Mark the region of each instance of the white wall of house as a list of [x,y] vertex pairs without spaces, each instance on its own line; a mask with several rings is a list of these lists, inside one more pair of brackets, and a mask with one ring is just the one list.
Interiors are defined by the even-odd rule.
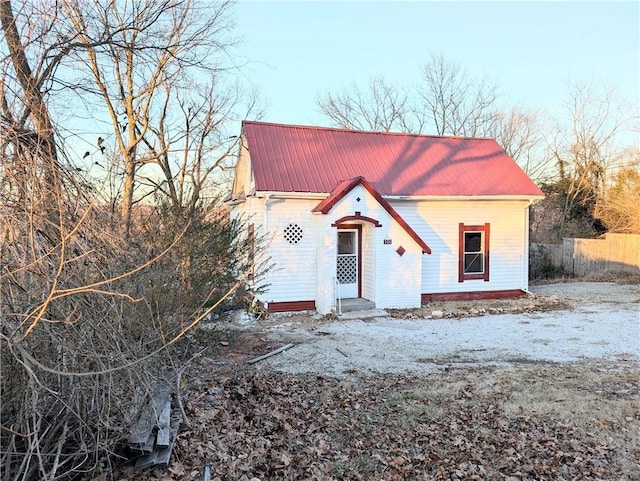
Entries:
[[[387,221],[381,229],[377,229],[376,236],[376,262],[375,266],[376,274],[375,304],[378,308],[402,308],[421,307],[421,283],[423,263],[423,259],[426,255],[417,244],[396,221],[387,214]],[[397,251],[401,247],[406,251],[400,256]],[[392,244],[385,244],[384,240],[390,240]]]
[[[259,239],[265,235],[265,229],[263,228],[265,221],[264,200],[252,197],[249,197],[244,200],[231,205],[230,215],[231,219],[240,220],[247,225],[254,224],[254,235],[255,239]],[[259,255],[254,258],[254,274],[260,270],[262,259]],[[248,284],[254,290],[264,283],[264,279],[260,279],[255,282],[249,279]],[[258,251],[259,243],[254,242],[254,248]]]
[[332,222],[332,218],[328,216],[319,214],[313,214],[309,213],[315,219],[317,239],[316,254],[317,264],[315,301],[316,299],[316,310],[322,314],[328,313],[336,309],[336,269],[337,243],[336,245],[337,233],[336,228],[331,226]]
[[[525,201],[509,200],[482,201],[472,200],[448,201],[396,201],[391,203],[394,207],[427,243],[432,248],[432,254],[423,258],[424,262],[421,287],[422,293],[441,293],[487,291],[526,289],[528,282],[528,226],[527,215],[529,202]],[[467,225],[477,225],[490,224],[490,280],[467,280],[462,283],[458,282],[458,260],[459,226],[461,222]]]
[[379,244],[376,231],[380,228],[373,227],[373,224],[365,223],[362,230],[363,241],[362,252],[363,259],[362,278],[362,297],[369,300],[374,300],[376,291],[376,248]]
[[[311,212],[317,201],[301,199],[268,198],[265,202],[265,219],[264,228],[267,235],[267,244],[268,254],[273,265],[265,279],[267,289],[263,297],[265,302],[285,302],[315,300],[316,294],[316,268],[317,232],[315,222]],[[301,232],[301,237],[296,236],[296,232]]]
[[[247,197],[245,202],[234,206],[233,215],[243,214],[246,219],[256,225],[256,236],[267,236],[267,252],[273,267],[259,283],[268,287],[259,297],[264,302],[289,302],[315,300],[318,312],[325,313],[335,309],[336,245],[337,228],[331,225],[341,217],[353,215],[357,212],[381,222],[382,228],[366,222],[362,223],[362,296],[375,302],[377,308],[419,307],[421,294],[510,290],[528,288],[528,202],[512,200],[488,201],[467,200],[419,201],[396,200],[389,202],[432,249],[431,255],[422,254],[420,247],[363,187],[357,186],[335,205],[327,215],[311,213],[319,199],[306,199]],[[458,282],[459,222],[467,225],[490,224],[490,281],[470,280]],[[292,244],[286,240],[284,233],[290,224],[298,225],[302,231],[301,240]],[[401,245],[406,252],[400,257],[396,251]]]
[[[248,196],[246,200],[233,206],[232,216],[237,217],[242,216],[246,223],[254,223],[256,238],[261,239],[262,250],[255,259],[257,268],[268,267],[267,271],[251,287],[258,289],[257,297],[264,303],[305,301],[314,300],[316,295],[316,275],[317,225],[310,211],[319,201],[304,199],[289,199]],[[291,224],[290,233],[298,230],[293,226],[298,226],[301,237],[285,236],[285,232]]]

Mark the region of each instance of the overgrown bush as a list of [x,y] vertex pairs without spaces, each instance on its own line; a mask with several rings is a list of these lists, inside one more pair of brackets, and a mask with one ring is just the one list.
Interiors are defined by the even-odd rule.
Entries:
[[111,469],[118,460],[117,451],[148,396],[158,384],[175,382],[175,371],[190,357],[189,345],[175,343],[197,321],[205,306],[216,307],[243,276],[245,265],[240,223],[201,208],[184,217],[163,208],[150,209],[140,216],[135,232],[128,238],[123,237],[120,219],[85,194],[91,190],[59,165],[56,183],[48,183],[39,168],[29,168],[41,160],[17,151],[10,161],[25,168],[11,170],[5,161],[2,173],[0,280],[1,431],[0,480],[70,479]]
[[[167,310],[161,306],[169,301],[172,311],[190,312],[201,306],[210,307],[247,270],[246,237],[242,235],[243,226],[242,222],[230,218],[227,208],[217,201],[207,208],[198,207],[191,211],[177,210],[165,205],[159,205],[151,209],[145,220],[141,222],[139,237],[155,253],[171,248],[165,256],[144,273],[145,288],[150,289],[148,299],[155,304],[158,311]],[[170,276],[157,280],[157,271]]]

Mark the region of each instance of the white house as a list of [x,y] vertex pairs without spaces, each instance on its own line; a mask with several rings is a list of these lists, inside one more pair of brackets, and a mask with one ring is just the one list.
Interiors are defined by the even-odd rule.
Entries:
[[269,257],[274,266],[260,282],[268,287],[257,296],[272,312],[314,309],[323,314],[335,310],[338,298],[363,298],[372,301],[376,308],[411,308],[431,300],[516,297],[528,288],[528,206],[536,199],[543,198],[543,193],[493,139],[485,139],[368,132],[244,121],[242,125],[241,143],[232,193],[228,198],[232,216],[242,216],[248,223],[249,236],[266,236],[268,242],[262,255]]

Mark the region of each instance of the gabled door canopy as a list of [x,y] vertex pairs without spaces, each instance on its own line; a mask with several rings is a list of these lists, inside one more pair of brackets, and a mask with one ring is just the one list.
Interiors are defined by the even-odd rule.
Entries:
[[[372,196],[407,233],[421,248],[424,254],[431,254],[431,249],[409,225],[402,217],[379,193],[364,177],[360,176],[354,178],[341,181],[332,191],[329,196],[320,202],[312,211],[313,213],[328,214],[333,207],[352,190],[359,185],[366,189]],[[364,216],[360,216],[360,220],[374,223],[375,226],[380,226],[379,222]],[[344,219],[356,220],[359,213],[357,211],[356,216],[348,216],[338,220],[344,222]],[[340,224],[337,220],[335,224]]]

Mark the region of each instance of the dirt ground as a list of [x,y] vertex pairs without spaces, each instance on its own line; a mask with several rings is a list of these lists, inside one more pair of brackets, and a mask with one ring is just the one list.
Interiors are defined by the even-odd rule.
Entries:
[[420,309],[383,311],[375,317],[366,317],[369,313],[349,313],[337,320],[308,316],[274,316],[254,326],[266,339],[280,344],[293,343],[296,347],[260,363],[258,368],[294,373],[313,373],[342,378],[391,373],[420,375],[440,371],[445,367],[458,368],[512,365],[538,363],[579,363],[588,360],[604,360],[621,364],[639,361],[638,344],[640,337],[640,293],[635,285],[606,282],[599,283],[576,282],[570,283],[534,286],[533,293],[519,299],[433,303]]
[[[348,360],[353,351],[338,352],[334,344],[344,338],[336,326],[350,326],[342,321],[308,316],[282,316],[262,323],[240,326],[222,323],[193,333],[195,344],[213,346],[190,372],[183,397],[192,428],[181,430],[170,466],[140,473],[126,467],[115,479],[168,480],[201,479],[206,469],[214,480],[356,479],[373,480],[487,479],[492,480],[640,480],[640,396],[637,328],[640,323],[640,292],[637,284],[622,284],[618,290],[610,283],[585,283],[566,288],[567,284],[533,286],[538,294],[520,300],[433,304],[414,311],[394,311],[382,324],[398,321],[424,324],[438,322],[458,323],[463,332],[467,322],[495,322],[557,332],[572,325],[562,320],[573,316],[592,327],[601,316],[613,324],[621,318],[629,332],[616,332],[616,336],[631,344],[592,344],[589,336],[582,331],[584,349],[594,349],[591,355],[557,362],[534,356],[502,357],[502,362],[483,362],[484,351],[473,353],[474,362],[451,362],[444,350],[440,359],[425,353],[422,371],[393,369],[394,360],[379,364],[376,370],[326,369],[316,356],[305,356],[303,349],[332,350],[330,359]],[[275,349],[291,339],[299,343],[292,349],[250,366],[246,361]],[[355,320],[355,325],[371,326],[378,321]],[[432,319],[433,311],[441,311],[443,318]]]

